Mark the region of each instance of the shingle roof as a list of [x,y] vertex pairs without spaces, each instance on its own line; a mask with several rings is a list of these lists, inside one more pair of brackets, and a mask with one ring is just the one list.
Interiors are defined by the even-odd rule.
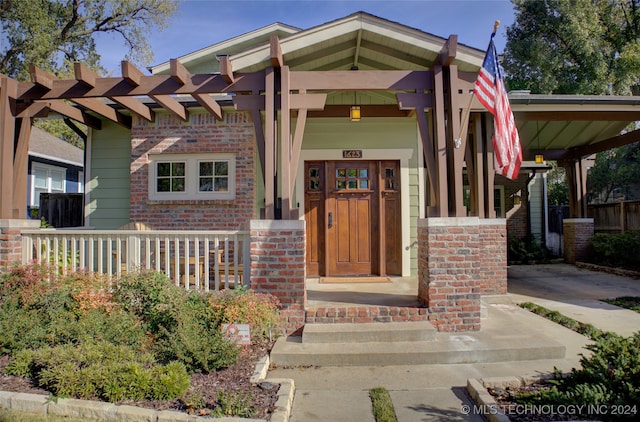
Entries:
[[84,159],[84,151],[81,149],[64,141],[45,131],[34,126],[32,128],[29,146],[29,155],[48,159],[75,165],[83,167]]

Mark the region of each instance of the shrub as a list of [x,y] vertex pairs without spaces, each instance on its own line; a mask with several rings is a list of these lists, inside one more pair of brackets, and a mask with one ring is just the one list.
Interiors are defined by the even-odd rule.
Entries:
[[542,263],[550,262],[550,252],[533,239],[528,241],[522,239],[514,238],[509,242],[508,257],[508,262],[515,262],[523,264]]
[[632,270],[640,270],[640,230],[633,230],[618,234],[596,233],[590,240],[590,253],[588,259],[590,263],[608,266],[625,268]]
[[64,276],[54,277],[43,267],[32,265],[13,269],[2,278],[2,300],[0,304],[0,330],[3,334],[0,338],[0,352],[5,353],[28,348],[37,348],[68,343],[77,343],[93,339],[103,339],[118,344],[123,344],[139,347],[145,344],[145,333],[138,321],[133,315],[123,311],[112,299],[108,289],[108,280],[99,275],[84,273],[70,273]]
[[44,348],[36,350],[24,350],[16,354],[6,369],[8,373],[32,378],[37,385],[48,390],[56,396],[86,399],[98,399],[114,402],[125,400],[164,400],[176,398],[184,394],[189,387],[190,381],[184,365],[178,362],[173,362],[165,366],[157,365],[152,354],[140,352],[127,346],[118,346],[105,342],[88,342],[78,345],[69,344],[52,348]]
[[170,330],[171,325],[175,323],[176,317],[175,312],[182,307],[186,297],[186,291],[173,283],[165,274],[153,271],[142,271],[129,273],[121,277],[115,289],[113,298],[126,310],[141,318],[145,325],[147,330],[154,334],[158,332],[160,326]]
[[230,365],[236,362],[238,355],[238,346],[223,337],[220,328],[220,316],[208,303],[205,296],[197,292],[191,292],[184,303],[173,312],[175,321],[166,327],[160,327],[156,336],[156,350],[162,361],[178,360],[184,363],[189,372],[211,372]]
[[538,392],[519,395],[517,399],[522,404],[544,404],[609,405],[633,405],[640,402],[640,331],[633,336],[626,338],[612,333],[608,333],[592,344],[585,346],[592,353],[588,356],[581,355],[581,369],[575,369],[566,377],[553,381],[552,388]]
[[222,313],[222,323],[235,323],[250,324],[252,336],[258,338],[271,338],[273,332],[278,326],[280,322],[279,310],[280,304],[276,297],[272,295],[259,293],[242,288],[238,288],[233,290],[225,290],[215,293],[210,296],[209,301],[212,307]]
[[172,283],[166,275],[155,272],[141,272],[128,274],[119,281],[113,296],[123,307],[139,317],[147,330],[153,337],[153,349],[161,362],[179,361],[183,363],[189,372],[210,372],[235,363],[238,355],[237,346],[224,338],[220,331],[221,316],[219,310],[209,305],[205,294],[193,291],[190,292]]

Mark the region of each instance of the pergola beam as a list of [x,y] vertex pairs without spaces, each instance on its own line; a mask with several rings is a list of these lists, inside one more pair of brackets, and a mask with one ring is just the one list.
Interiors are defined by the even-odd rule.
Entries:
[[225,83],[230,84],[235,83],[235,78],[233,72],[232,65],[229,56],[225,55],[220,57],[219,62],[219,66],[220,74]]
[[438,59],[440,61],[440,65],[444,67],[450,66],[456,56],[457,52],[457,46],[458,36],[454,34],[451,34],[440,51]]
[[188,112],[185,106],[173,97],[169,95],[150,95],[150,97],[163,107],[173,114],[179,118],[184,121],[188,121]]
[[280,43],[277,35],[272,35],[270,38],[270,57],[271,63],[274,68],[280,68],[284,66],[284,60]]

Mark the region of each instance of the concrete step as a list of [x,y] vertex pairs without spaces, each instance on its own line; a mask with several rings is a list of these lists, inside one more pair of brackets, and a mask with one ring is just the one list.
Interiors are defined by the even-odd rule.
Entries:
[[440,333],[435,341],[407,341],[385,342],[345,343],[304,343],[301,336],[280,338],[275,344],[270,356],[271,364],[277,366],[375,366],[396,365],[483,363],[565,358],[565,346],[547,338],[539,339],[534,336],[515,341],[511,338],[493,339],[488,343],[480,336],[472,334],[448,334]]
[[303,331],[302,338],[302,343],[360,343],[377,342],[381,343],[398,342],[433,341],[436,336],[436,329],[429,321],[417,321],[415,322],[348,323],[306,324]]

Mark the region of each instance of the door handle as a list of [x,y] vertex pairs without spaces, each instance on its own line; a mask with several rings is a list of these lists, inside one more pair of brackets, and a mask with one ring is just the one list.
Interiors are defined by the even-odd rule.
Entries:
[[329,212],[328,215],[328,228],[331,228],[333,224],[333,217],[332,212]]

